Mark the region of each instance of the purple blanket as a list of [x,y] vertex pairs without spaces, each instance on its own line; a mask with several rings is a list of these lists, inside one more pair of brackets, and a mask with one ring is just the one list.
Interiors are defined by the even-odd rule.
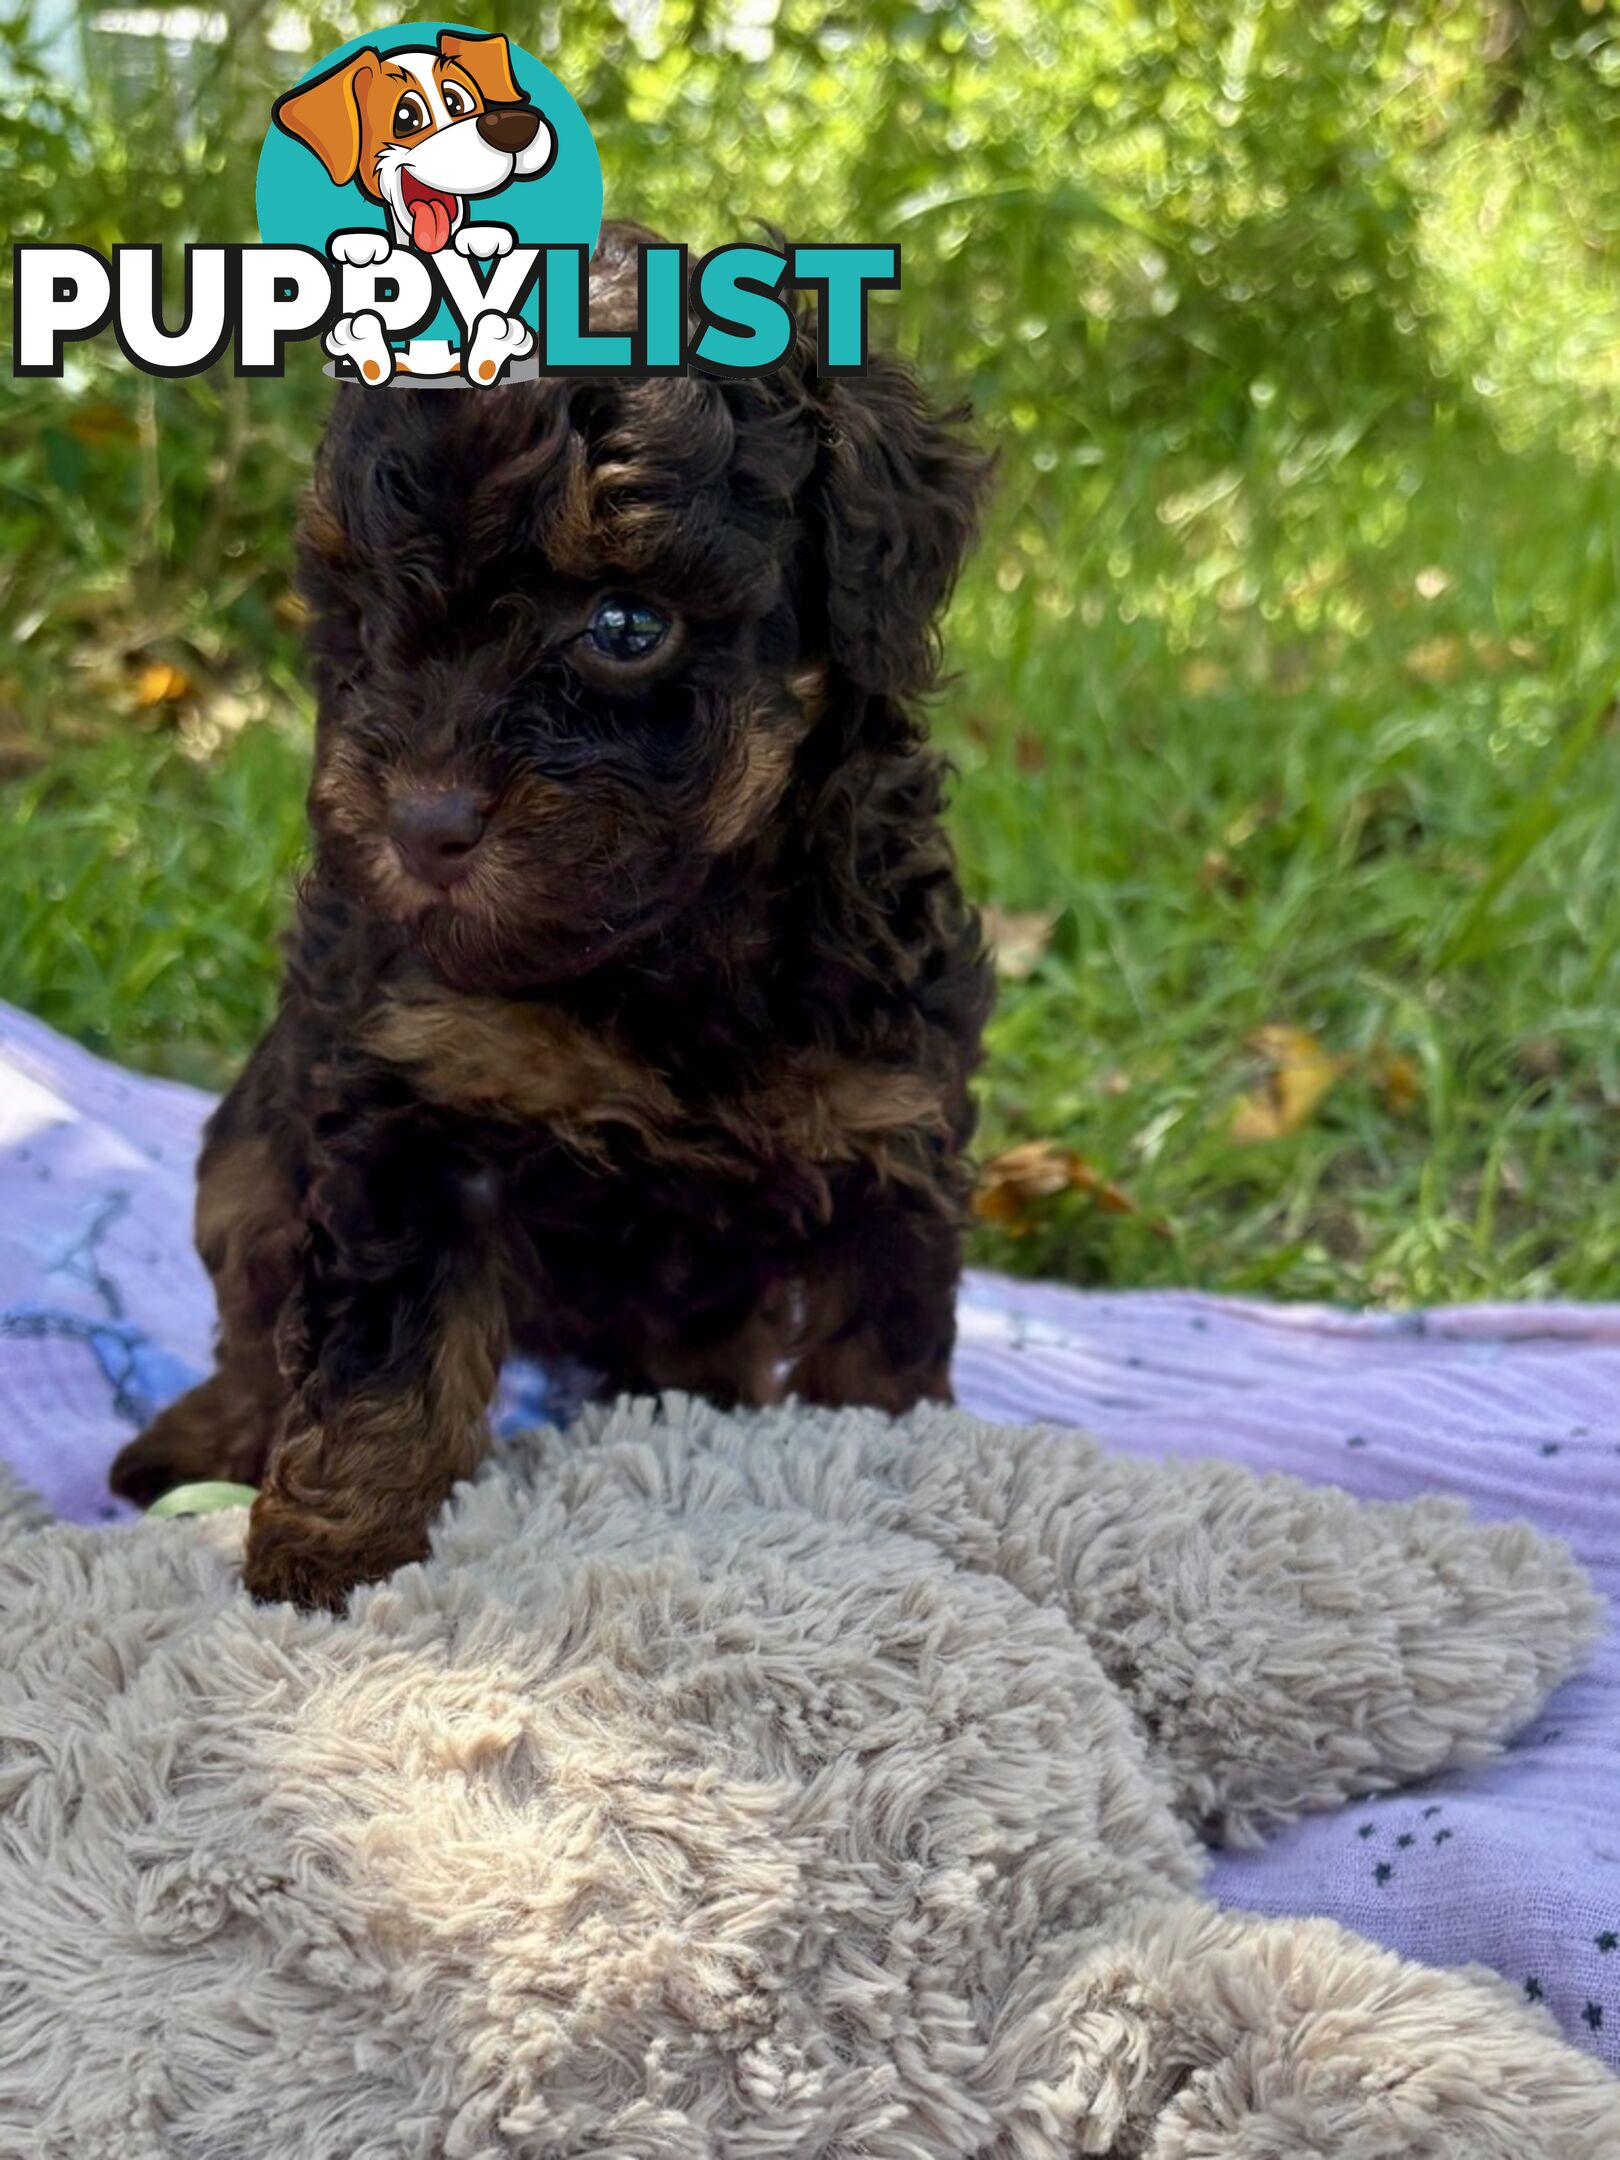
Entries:
[[[1274,1307],[1189,1294],[1090,1294],[976,1276],[964,1288],[955,1383],[965,1405],[990,1417],[1084,1425],[1116,1448],[1145,1455],[1209,1453],[1390,1499],[1453,1491],[1486,1516],[1525,1516],[1565,1537],[1611,1599],[1620,1593],[1620,1307],[1480,1307],[1401,1317],[1354,1317],[1319,1307]],[[146,1414],[206,1367],[212,1316],[209,1290],[190,1247],[191,1165],[208,1099],[188,1088],[137,1078],[101,1063],[26,1017],[0,1006],[0,1453],[61,1515],[89,1523],[119,1516],[102,1483],[109,1456]],[[1219,1857],[1213,1887],[1222,1900],[1267,1913],[1320,1912],[1431,1963],[1485,1962],[1551,2008],[1569,2036],[1620,2068],[1620,1644],[1612,1629],[1596,1661],[1497,1765],[1302,1824],[1261,1852]],[[531,1419],[546,1408],[539,1376],[516,1371],[508,1380],[506,1418]]]

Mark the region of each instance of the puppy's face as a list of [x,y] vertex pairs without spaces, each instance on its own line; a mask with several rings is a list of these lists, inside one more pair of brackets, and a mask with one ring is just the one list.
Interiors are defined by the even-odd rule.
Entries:
[[442,250],[465,219],[467,200],[498,192],[515,178],[538,178],[550,167],[556,152],[555,135],[543,115],[528,103],[512,71],[510,48],[504,36],[442,32],[435,47],[400,49],[384,55],[369,46],[277,100],[272,113],[279,126],[314,152],[338,186],[352,183],[391,211],[397,230],[424,254]]
[[[791,827],[791,790],[810,770],[824,787],[869,744],[910,740],[895,700],[925,686],[934,624],[968,536],[985,464],[925,408],[909,376],[894,368],[819,387],[804,347],[781,376],[756,380],[671,378],[618,385],[539,380],[484,394],[339,391],[302,535],[304,585],[314,611],[321,712],[311,810],[324,870],[369,909],[404,929],[437,972],[458,989],[499,992],[579,974],[670,927],[723,865]],[[611,328],[622,292],[623,250],[610,232],[596,272],[592,319]]]

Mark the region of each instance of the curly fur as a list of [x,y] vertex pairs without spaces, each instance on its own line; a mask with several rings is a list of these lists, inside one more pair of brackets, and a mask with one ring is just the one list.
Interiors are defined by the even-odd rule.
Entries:
[[1229,1467],[1111,1460],[1074,1433],[993,1428],[954,1410],[723,1413],[688,1396],[594,1411],[464,1488],[437,1528],[431,1559],[356,1597],[348,1620],[254,1607],[240,1595],[241,1514],[102,1532],[10,1522],[0,1482],[0,2151],[54,2160],[1074,2160],[1612,2160],[1620,2150],[1620,2086],[1497,1978],[1409,1965],[1326,1922],[1218,1912],[1202,1897],[1195,1832],[1251,1838],[1310,1809],[1478,1760],[1530,1715],[1591,1641],[1596,1602],[1563,1548],[1520,1526],[1477,1526],[1447,1501],[1381,1507]]
[[[210,1126],[200,1168],[199,1245],[217,1283],[218,1372],[123,1452],[112,1484],[136,1500],[204,1474],[263,1480],[248,1569],[256,1592],[325,1604],[419,1553],[433,1509],[482,1451],[488,1386],[508,1345],[592,1371],[606,1390],[689,1386],[727,1403],[801,1397],[901,1408],[947,1394],[971,1098],[990,975],[941,824],[943,773],[917,717],[937,659],[937,621],[973,527],[987,463],[899,365],[879,359],[862,379],[822,379],[806,327],[783,371],[765,378],[522,383],[488,396],[339,393],[300,537],[320,713],[310,807],[317,853],[298,905],[279,1016]],[[383,830],[391,795],[419,785],[474,790],[490,821],[468,875],[447,895],[417,884]],[[678,620],[668,655],[614,679],[568,636],[595,595],[630,588],[655,596]],[[593,318],[624,311],[631,230],[609,228],[594,271]]]

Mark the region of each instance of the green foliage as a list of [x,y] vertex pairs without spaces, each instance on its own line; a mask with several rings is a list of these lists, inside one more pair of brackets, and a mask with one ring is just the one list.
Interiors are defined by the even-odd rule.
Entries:
[[308,748],[278,729],[264,725],[245,732],[227,757],[205,766],[160,738],[124,735],[76,752],[9,789],[13,840],[5,855],[0,916],[0,984],[9,995],[100,1051],[203,1084],[221,1086],[273,1009],[277,933],[284,918],[291,870],[303,841],[302,790]]
[[[943,389],[970,391],[1002,456],[995,521],[956,607],[941,730],[959,760],[958,833],[977,893],[1057,920],[1033,975],[1006,988],[985,1087],[988,1146],[1041,1137],[1078,1149],[1132,1196],[1134,1214],[1057,1201],[1018,1239],[984,1233],[989,1258],[1083,1276],[1386,1298],[1613,1288],[1620,1223],[1614,1046],[1620,741],[1609,718],[1620,629],[1620,167],[1620,23],[1606,0],[876,0],[592,0],[498,15],[483,2],[466,18],[535,49],[574,87],[602,147],[609,208],[707,246],[767,219],[800,237],[900,238],[905,280],[885,327]],[[291,508],[329,392],[310,354],[280,382],[148,381],[104,343],[73,352],[64,384],[7,382],[0,400],[0,750],[17,844],[0,854],[0,989],[114,1054],[216,1080],[259,1026],[273,984],[273,930],[299,848],[304,693],[286,589]],[[26,15],[0,27],[0,188],[12,239],[252,238],[252,177],[271,99],[304,65],[382,14],[227,0],[225,40],[186,47],[109,32],[88,8],[49,43]],[[1254,1028],[1273,1021],[1311,1029],[1349,1069],[1303,1131],[1243,1148],[1229,1130]],[[1417,1077],[1403,1092],[1379,1080],[1393,1058]]]
[[[959,830],[974,890],[1013,910],[1060,910],[1046,952],[1029,979],[1007,989],[993,1028],[985,1149],[1046,1135],[1077,1148],[1130,1195],[1138,1212],[1120,1217],[1074,1201],[1037,1214],[1028,1236],[985,1244],[997,1261],[1109,1281],[1175,1281],[1384,1301],[1490,1294],[1613,1294],[1620,1252],[1620,1072],[1614,1018],[1620,999],[1620,744],[1610,692],[1620,640],[1620,482],[1606,469],[1577,475],[1554,450],[1505,455],[1475,421],[1369,447],[1265,440],[1201,485],[1131,446],[1082,477],[1052,534],[1019,524],[998,539],[957,609],[955,646],[968,660],[942,723],[959,762]],[[1276,1021],[1309,1030],[1350,1069],[1304,1129],[1264,1146],[1233,1144],[1234,1101],[1258,1080],[1248,1040]],[[1405,1097],[1387,1078],[1396,1060],[1411,1074]]]

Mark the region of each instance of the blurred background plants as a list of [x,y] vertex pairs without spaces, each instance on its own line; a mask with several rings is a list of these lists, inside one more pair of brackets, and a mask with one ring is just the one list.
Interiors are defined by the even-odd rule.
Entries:
[[[993,526],[957,600],[939,729],[958,762],[957,827],[970,884],[990,909],[1005,981],[987,1069],[980,1257],[1092,1281],[1166,1282],[1371,1300],[1615,1292],[1620,1261],[1620,925],[1614,868],[1620,843],[1620,159],[1620,18],[1600,0],[871,0],[578,0],[467,15],[540,53],[576,91],[602,148],[610,209],[709,245],[765,216],[804,236],[900,238],[906,278],[885,325],[939,386],[971,393],[1003,462]],[[105,342],[73,352],[64,384],[6,382],[0,439],[0,991],[111,1055],[217,1085],[265,1018],[300,824],[306,697],[288,583],[289,514],[330,389],[308,355],[279,383],[141,378]],[[0,30],[0,196],[12,240],[251,238],[252,174],[271,98],[317,56],[384,14],[294,4],[111,10],[40,0]]]

